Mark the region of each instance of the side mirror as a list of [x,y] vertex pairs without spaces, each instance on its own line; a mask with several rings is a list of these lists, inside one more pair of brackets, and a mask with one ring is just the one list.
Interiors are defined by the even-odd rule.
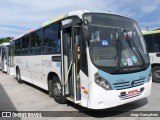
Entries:
[[82,37],[84,41],[89,41],[89,31],[87,27],[85,26],[83,26],[82,29]]

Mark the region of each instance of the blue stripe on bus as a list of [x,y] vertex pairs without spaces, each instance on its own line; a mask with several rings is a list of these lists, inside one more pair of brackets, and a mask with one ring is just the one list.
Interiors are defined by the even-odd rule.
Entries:
[[108,82],[111,86],[113,90],[116,90],[125,89],[138,86],[143,84],[148,81],[148,77],[150,76],[148,76],[151,70],[151,67],[147,68],[146,70],[139,72],[126,74],[114,75],[116,74],[112,75],[101,70],[98,70],[98,74]]

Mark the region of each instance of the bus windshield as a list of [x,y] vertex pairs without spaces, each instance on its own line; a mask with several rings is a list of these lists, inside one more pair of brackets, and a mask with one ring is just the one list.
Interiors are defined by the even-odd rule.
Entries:
[[131,67],[142,66],[145,64],[149,63],[149,58],[146,49],[146,45],[145,45],[143,37],[136,23],[136,22],[131,19],[115,15],[107,14],[97,14],[99,13],[88,14],[88,13],[83,16],[84,20],[88,22],[88,28],[90,33],[90,37],[89,44],[91,58],[93,62],[96,66],[103,67],[115,67],[120,69],[122,67]]

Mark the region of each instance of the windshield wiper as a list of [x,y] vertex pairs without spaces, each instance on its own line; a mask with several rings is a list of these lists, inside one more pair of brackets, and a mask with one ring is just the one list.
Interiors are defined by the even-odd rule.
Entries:
[[127,36],[126,39],[131,48],[132,48],[132,45],[134,47],[141,59],[143,63],[144,66],[145,64],[145,62],[143,56],[142,57],[141,53],[134,42],[134,40],[133,42],[131,38],[129,38],[129,36],[126,30],[124,29],[126,28],[123,28],[124,34],[125,32]]
[[120,45],[122,45],[120,40],[119,37],[117,30],[116,32],[117,36],[116,41],[116,46],[118,58],[117,66],[118,67],[114,70],[118,72],[120,71],[120,65],[121,61],[120,63],[121,59],[121,54],[122,46]]

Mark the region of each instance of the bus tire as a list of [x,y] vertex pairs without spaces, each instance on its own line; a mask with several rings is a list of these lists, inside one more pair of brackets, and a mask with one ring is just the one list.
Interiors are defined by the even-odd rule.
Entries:
[[154,66],[152,70],[152,77],[154,82],[160,83],[160,66]]
[[64,104],[68,101],[66,99],[62,94],[62,86],[58,77],[56,76],[53,77],[52,86],[52,91],[53,97],[56,102],[60,104]]
[[18,83],[22,83],[23,81],[21,79],[20,71],[17,67],[16,74],[16,79]]
[[53,97],[52,88],[52,82],[53,80],[52,79],[48,81],[48,85],[49,93],[49,97],[53,98],[51,97]]

